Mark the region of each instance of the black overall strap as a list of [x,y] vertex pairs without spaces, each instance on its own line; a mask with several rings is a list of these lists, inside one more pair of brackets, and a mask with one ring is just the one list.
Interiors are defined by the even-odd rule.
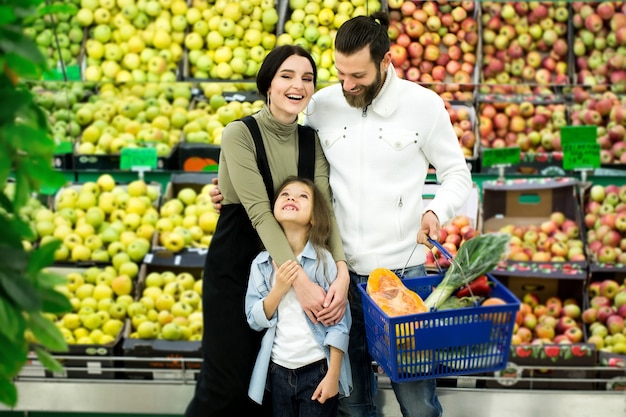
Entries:
[[315,141],[314,130],[308,126],[298,125],[299,145],[298,173],[300,177],[308,178],[314,182],[315,152]]
[[[313,129],[307,126],[298,125],[299,144],[298,175],[304,177],[314,180],[315,154],[315,150],[314,133]],[[254,141],[257,153],[257,161],[259,169],[264,181],[269,200],[272,201],[274,197],[273,182],[269,164],[258,125],[253,116],[247,116],[242,119],[250,131]]]
[[257,159],[258,167],[263,178],[269,200],[272,201],[274,196],[273,182],[265,149],[257,122],[252,116],[245,116],[242,120],[247,126],[250,131],[254,141],[257,153]]

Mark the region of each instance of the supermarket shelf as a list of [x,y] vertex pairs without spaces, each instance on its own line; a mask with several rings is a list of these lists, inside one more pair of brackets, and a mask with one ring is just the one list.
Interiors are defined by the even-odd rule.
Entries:
[[[63,412],[143,414],[181,415],[193,392],[194,386],[188,384],[141,381],[113,381],[116,383],[92,382],[85,380],[80,382],[48,381],[19,381],[20,402],[13,411],[36,412]],[[553,417],[557,416],[580,417],[602,416],[607,417],[626,415],[626,392],[501,390],[489,389],[440,388],[438,392],[446,417],[494,417],[498,416],[517,417]],[[390,387],[380,387],[378,397],[379,410],[382,417],[402,417]]]
[[[19,392],[19,404],[10,411],[27,413],[34,412],[94,413],[150,415],[182,415],[185,406],[192,397],[195,386],[194,380],[197,370],[191,368],[198,363],[198,359],[176,359],[158,358],[164,362],[175,361],[181,370],[126,367],[124,361],[132,360],[137,364],[143,361],[147,364],[156,358],[139,358],[107,357],[108,361],[113,359],[119,367],[106,369],[116,374],[116,378],[104,378],[99,375],[103,369],[93,366],[94,361],[83,367],[66,367],[66,371],[78,371],[91,372],[91,376],[84,378],[69,378],[65,375],[45,376],[43,368],[36,363],[26,366],[16,381]],[[528,417],[553,417],[557,416],[578,417],[588,417],[600,415],[604,417],[623,417],[626,413],[626,391],[582,390],[576,388],[576,382],[587,385],[591,382],[600,387],[614,377],[598,378],[568,378],[563,380],[574,387],[567,390],[542,390],[530,389],[478,388],[487,381],[495,381],[494,376],[476,376],[445,378],[441,380],[438,392],[446,417]],[[402,417],[387,377],[382,374],[379,378],[378,404],[381,417]],[[626,378],[626,370],[615,370],[619,378]],[[546,378],[533,378],[524,382],[542,382]],[[131,379],[141,375],[150,375],[150,379]],[[0,404],[0,413],[9,409]]]

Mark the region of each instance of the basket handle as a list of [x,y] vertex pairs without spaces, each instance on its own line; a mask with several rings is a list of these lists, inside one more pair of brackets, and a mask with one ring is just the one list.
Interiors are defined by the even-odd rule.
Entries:
[[[437,241],[427,236],[427,241],[440,251],[439,252],[451,263],[455,265],[464,277],[465,277],[464,271],[455,259],[453,255],[441,244]],[[475,297],[473,293],[470,286],[468,284],[468,288],[471,297]],[[443,272],[437,262],[435,262],[441,274],[443,274]],[[444,280],[447,279],[445,273],[444,275]]]

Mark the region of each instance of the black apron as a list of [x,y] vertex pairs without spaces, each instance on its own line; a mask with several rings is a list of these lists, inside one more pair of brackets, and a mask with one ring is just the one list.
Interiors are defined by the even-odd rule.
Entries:
[[[272,416],[269,395],[260,407],[248,397],[247,392],[253,367],[264,332],[253,331],[247,323],[244,306],[251,262],[262,249],[261,240],[254,229],[242,204],[229,204],[222,207],[214,235],[207,255],[203,279],[203,315],[204,325],[202,345],[203,361],[194,396],[185,413],[185,417],[231,417],[237,415],[260,416]],[[299,146],[298,175],[313,179],[315,159],[314,137],[312,129],[299,125]],[[256,121],[250,116],[243,119],[252,133],[257,151],[257,162],[267,190],[269,201],[273,200],[274,190],[269,166]]]

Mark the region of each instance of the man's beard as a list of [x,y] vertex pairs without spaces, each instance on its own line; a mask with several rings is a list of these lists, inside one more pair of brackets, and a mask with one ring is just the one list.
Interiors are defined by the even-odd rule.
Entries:
[[349,92],[343,89],[342,88],[343,94],[347,102],[351,107],[360,108],[364,108],[370,104],[376,96],[381,87],[382,83],[382,77],[380,69],[378,69],[376,77],[372,84],[365,86],[360,85],[364,90],[361,94],[357,95],[353,95]]

